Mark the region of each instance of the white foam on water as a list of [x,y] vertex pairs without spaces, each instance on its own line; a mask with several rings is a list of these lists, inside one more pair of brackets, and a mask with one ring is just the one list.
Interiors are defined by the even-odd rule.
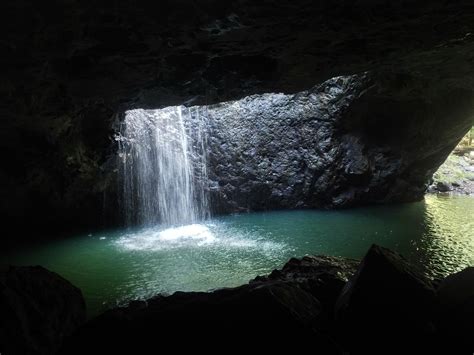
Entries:
[[145,250],[154,251],[189,246],[193,245],[200,246],[214,243],[216,238],[207,226],[200,224],[193,224],[189,225],[175,227],[164,229],[157,227],[143,229],[137,232],[127,234],[119,238],[115,243],[126,250]]
[[212,233],[209,228],[204,225],[200,224],[192,224],[173,228],[165,229],[159,233],[159,240],[164,241],[173,242],[188,239],[193,240],[197,240],[201,243],[207,243],[205,244],[213,243],[216,239]]
[[125,234],[116,240],[115,243],[118,247],[124,250],[137,251],[159,251],[180,248],[188,248],[192,247],[199,248],[217,248],[226,250],[235,249],[246,249],[255,251],[259,251],[266,254],[281,251],[285,248],[285,244],[266,240],[260,236],[254,235],[251,233],[243,233],[233,229],[229,229],[224,225],[210,223],[208,224],[193,224],[163,229],[159,227],[146,228],[135,232]]

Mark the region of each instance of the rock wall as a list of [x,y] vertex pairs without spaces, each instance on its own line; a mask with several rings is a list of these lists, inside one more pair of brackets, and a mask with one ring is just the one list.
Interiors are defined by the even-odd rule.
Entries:
[[[253,95],[240,100],[201,108],[208,121],[209,176],[212,206],[215,213],[284,208],[308,208],[347,207],[361,204],[411,201],[422,198],[433,173],[444,160],[462,134],[468,129],[472,119],[471,92],[441,93],[432,99],[400,96],[398,100],[383,98],[383,82],[374,80],[374,73],[334,78],[309,90],[292,95],[276,94]],[[446,127],[444,123],[447,116],[458,123]]]
[[324,207],[333,204],[334,192],[340,179],[339,171],[351,162],[343,158],[348,147],[340,144],[346,137],[339,136],[336,130],[351,104],[361,93],[368,81],[363,75],[334,78],[307,91],[292,95],[276,94],[267,94],[250,96],[238,101],[224,103],[208,107],[207,112],[209,128],[209,171],[211,198],[211,206],[215,212],[287,208]]

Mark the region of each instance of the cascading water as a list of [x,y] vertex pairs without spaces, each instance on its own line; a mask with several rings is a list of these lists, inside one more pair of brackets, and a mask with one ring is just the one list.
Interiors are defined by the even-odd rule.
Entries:
[[156,110],[145,110],[139,109],[127,111],[117,139],[119,143],[120,171],[122,186],[122,202],[125,218],[128,225],[138,224],[143,226],[156,224],[173,225],[189,224],[207,218],[209,214],[207,188],[207,130],[205,117],[202,113],[203,108],[187,108],[179,106]]

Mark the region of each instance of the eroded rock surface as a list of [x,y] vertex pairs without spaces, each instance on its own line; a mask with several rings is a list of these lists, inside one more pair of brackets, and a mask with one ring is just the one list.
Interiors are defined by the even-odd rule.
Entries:
[[[472,96],[469,90],[452,94],[446,93],[449,97],[433,97],[433,102],[418,101],[405,108],[405,96],[388,100],[381,97],[389,94],[383,82],[376,80],[372,72],[358,75],[333,78],[306,91],[291,95],[279,94],[252,95],[241,100],[201,107],[207,126],[209,187],[211,194],[211,206],[216,213],[286,208],[346,207],[364,204],[420,200],[427,189],[431,176],[456,144],[458,137],[468,129],[473,116],[469,116]],[[459,124],[448,128],[441,126],[448,115]]]

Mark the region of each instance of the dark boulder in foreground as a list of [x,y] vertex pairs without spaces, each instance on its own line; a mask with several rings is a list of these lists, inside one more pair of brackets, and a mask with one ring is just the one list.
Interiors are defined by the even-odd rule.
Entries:
[[230,289],[223,289],[210,293],[201,292],[195,293],[178,292],[168,297],[156,297],[138,305],[135,301],[133,306],[111,310],[91,321],[72,337],[63,350],[62,354],[85,354],[93,352],[106,353],[147,353],[148,349],[157,347],[176,351],[185,350],[213,352],[221,350],[233,351],[277,350],[289,345],[296,349],[303,349],[314,346],[321,349],[326,354],[340,354],[339,348],[328,337],[315,331],[313,324],[322,310],[319,301],[295,284],[279,281],[270,281],[263,283],[258,282]]
[[86,314],[85,303],[81,291],[66,280],[55,273],[51,272],[40,266],[22,267],[15,267],[11,266],[0,272],[0,353],[8,355],[13,354],[50,354],[55,352],[60,346],[63,338],[69,335],[86,320]]
[[420,341],[431,342],[434,332],[433,324],[436,305],[436,297],[435,290],[431,282],[418,272],[402,257],[398,254],[385,248],[373,245],[361,262],[357,272],[345,286],[338,298],[336,306],[336,319],[346,341],[350,343],[352,348],[362,350],[366,348],[368,343],[376,342],[390,344],[394,347],[408,352],[410,344],[416,344]]
[[259,276],[253,282],[260,282],[268,280],[277,280],[295,283],[319,300],[323,305],[325,310],[332,310],[339,294],[348,280],[355,272],[360,261],[345,258],[326,256],[305,256],[301,259],[293,258],[288,261],[281,270],[275,270],[267,276]]
[[474,267],[469,267],[460,272],[449,276],[441,282],[438,291],[440,306],[440,311],[438,323],[440,329],[450,344],[457,344],[466,354],[470,354],[474,353]]

